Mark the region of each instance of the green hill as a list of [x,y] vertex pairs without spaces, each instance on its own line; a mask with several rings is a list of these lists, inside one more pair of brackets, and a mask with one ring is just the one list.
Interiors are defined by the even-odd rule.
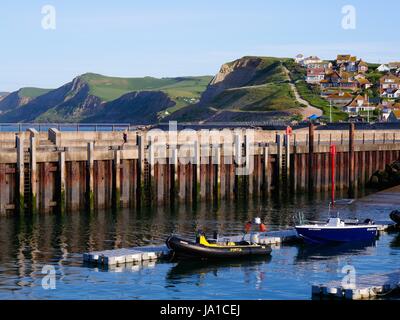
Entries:
[[287,83],[282,83],[278,84],[274,83],[251,87],[239,88],[227,90],[217,96],[213,101],[212,106],[218,109],[223,109],[243,111],[282,111],[300,107],[295,100],[293,93],[290,87]]
[[4,113],[14,111],[19,108],[27,104],[34,99],[44,94],[48,93],[51,89],[45,89],[29,87],[25,87],[27,88],[22,88],[17,91],[10,93],[2,98],[0,101],[0,113]]
[[[167,94],[170,98],[176,102],[175,110],[187,105],[199,99],[202,93],[213,78],[210,76],[188,77],[168,78],[155,78],[151,77],[135,78],[130,78],[110,77],[92,73],[88,73],[81,76],[82,80],[88,83],[90,90],[90,94],[98,97],[103,101],[108,102],[116,99],[130,92],[149,91],[161,91]],[[173,112],[174,110],[169,110]]]
[[[164,78],[160,79],[150,77],[138,78],[127,78],[109,77],[91,73],[87,73],[74,79],[63,86],[54,90],[50,90],[31,88],[24,88],[0,101],[0,122],[81,122],[90,119],[100,122],[115,119],[138,122],[143,118],[148,122],[155,119],[161,119],[179,109],[188,105],[194,104],[199,101],[201,95],[211,80],[212,76],[192,77]],[[120,103],[123,108],[117,108],[116,103]],[[130,114],[130,118],[124,118],[125,114]],[[24,100],[19,97],[25,95]]]
[[292,90],[289,84],[290,80],[288,76],[288,72],[284,65],[285,62],[291,60],[284,58],[262,57],[243,57],[243,58],[224,64],[221,68],[219,72],[202,95],[199,104],[192,106],[188,106],[172,115],[170,118],[182,121],[214,121],[217,119],[222,119],[222,121],[230,121],[238,118],[239,115],[241,119],[253,119],[255,112],[259,120],[269,120],[284,117],[285,118],[296,115],[302,111],[302,105],[298,103]]
[[22,97],[33,99],[50,91],[52,89],[46,89],[30,87],[24,87],[26,88],[21,88],[19,91],[19,95]]

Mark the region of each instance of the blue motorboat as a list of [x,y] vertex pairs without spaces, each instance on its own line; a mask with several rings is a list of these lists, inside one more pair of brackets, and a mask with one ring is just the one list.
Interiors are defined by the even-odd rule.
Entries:
[[342,243],[350,242],[373,241],[378,237],[378,225],[375,225],[373,221],[368,220],[363,223],[358,223],[358,221],[345,221],[338,218],[330,218],[327,223],[320,223],[299,225],[295,227],[300,237],[304,239],[305,242],[315,244]]

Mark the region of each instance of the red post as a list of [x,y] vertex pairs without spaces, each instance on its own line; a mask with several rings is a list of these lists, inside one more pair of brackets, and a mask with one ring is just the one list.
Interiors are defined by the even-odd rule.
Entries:
[[332,206],[334,206],[335,202],[335,185],[336,175],[335,171],[336,167],[336,147],[335,145],[331,145],[330,147],[331,165],[331,184],[332,182],[331,190]]

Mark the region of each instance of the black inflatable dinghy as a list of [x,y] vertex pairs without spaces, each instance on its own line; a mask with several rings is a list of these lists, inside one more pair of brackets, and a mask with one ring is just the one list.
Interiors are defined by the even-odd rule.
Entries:
[[200,234],[197,238],[195,242],[184,240],[174,236],[169,237],[166,241],[166,245],[171,249],[176,257],[187,258],[210,259],[233,259],[265,256],[269,256],[272,250],[270,246],[264,245],[251,244],[247,242],[233,243],[235,242],[227,243],[209,243],[204,234]]

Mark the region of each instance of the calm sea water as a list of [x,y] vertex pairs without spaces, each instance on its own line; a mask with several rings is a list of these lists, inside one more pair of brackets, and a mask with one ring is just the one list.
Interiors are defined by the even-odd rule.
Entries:
[[[210,234],[217,230],[221,235],[237,234],[241,232],[246,221],[256,216],[262,216],[271,230],[281,229],[291,225],[293,214],[301,210],[309,219],[324,219],[328,217],[328,199],[321,196],[317,199],[287,196],[282,198],[259,201],[241,201],[237,203],[213,205],[199,205],[195,208],[184,206],[137,211],[133,210],[123,210],[119,212],[100,212],[91,215],[79,212],[62,215],[13,216],[0,218],[0,299],[311,299],[311,284],[343,278],[342,268],[347,265],[354,266],[358,274],[392,271],[400,265],[400,234],[385,234],[374,244],[362,247],[326,249],[303,246],[284,246],[274,249],[270,258],[261,260],[223,263],[186,262],[172,263],[149,263],[138,266],[134,265],[106,270],[86,266],[82,264],[82,253],[88,251],[156,244],[162,244],[172,231],[187,237],[193,237],[194,230],[201,228]],[[389,204],[385,207],[364,207],[356,204],[341,210],[342,217],[373,218],[377,220],[388,220],[388,214],[394,208]],[[42,286],[42,268],[46,265],[52,265],[56,271],[56,290],[45,290]]]

